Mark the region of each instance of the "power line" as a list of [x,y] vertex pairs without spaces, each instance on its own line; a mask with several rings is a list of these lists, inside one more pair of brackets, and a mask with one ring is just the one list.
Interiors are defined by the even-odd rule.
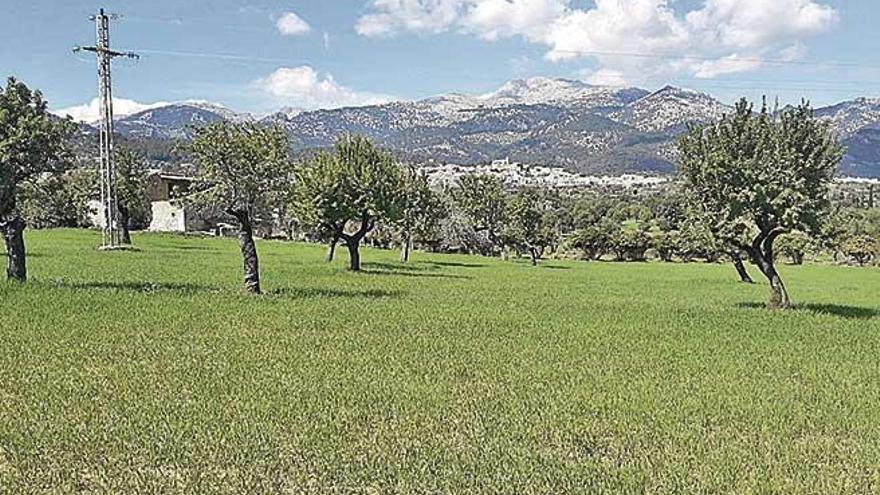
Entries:
[[275,58],[255,57],[243,55],[202,52],[181,51],[154,49],[138,49],[138,52],[145,54],[160,55],[175,57],[185,57],[211,59],[246,62],[253,62],[273,64],[282,63],[298,63],[288,59]]

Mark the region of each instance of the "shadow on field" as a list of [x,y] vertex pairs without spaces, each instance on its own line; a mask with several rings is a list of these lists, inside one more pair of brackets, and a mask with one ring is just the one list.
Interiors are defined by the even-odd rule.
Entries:
[[461,275],[457,275],[437,273],[428,273],[416,270],[414,271],[409,271],[397,269],[383,269],[379,270],[373,269],[363,269],[359,272],[367,275],[412,277],[427,278],[463,279],[469,279],[472,277]]
[[421,261],[417,263],[428,265],[432,265],[436,267],[449,267],[472,268],[482,268],[487,266],[484,264],[474,263],[439,261]]
[[408,264],[399,263],[377,262],[363,262],[362,267],[367,269],[374,268],[380,270],[393,271],[397,270],[412,271],[420,271],[435,270],[439,267],[420,267]]
[[559,270],[569,270],[572,268],[568,266],[556,265],[540,264],[540,262],[538,266],[544,269]]
[[142,293],[173,292],[186,294],[205,293],[215,293],[221,291],[214,287],[189,283],[176,283],[136,282],[77,282],[57,281],[52,284],[61,288],[79,289],[120,290]]
[[[793,311],[809,312],[814,313],[841,317],[849,319],[859,319],[868,320],[880,317],[880,310],[869,308],[832,304],[828,304],[806,303],[808,304],[795,304]],[[765,309],[766,305],[762,303],[747,302],[749,303],[739,303],[737,306],[741,308],[754,309]]]
[[346,290],[323,288],[293,287],[276,289],[270,292],[271,295],[290,297],[295,299],[318,298],[371,298],[375,299],[382,298],[400,297],[405,294],[403,291],[395,290],[367,289],[369,290]]
[[830,304],[807,304],[803,305],[797,305],[796,309],[837,316],[852,319],[872,319],[880,316],[880,310],[868,308]]

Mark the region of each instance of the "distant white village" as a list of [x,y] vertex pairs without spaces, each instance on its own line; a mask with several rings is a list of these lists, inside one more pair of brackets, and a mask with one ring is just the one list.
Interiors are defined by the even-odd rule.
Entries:
[[655,186],[671,181],[673,177],[648,176],[629,174],[614,176],[592,176],[573,173],[562,168],[520,164],[507,159],[500,159],[485,165],[465,166],[453,164],[430,164],[423,167],[431,184],[437,186],[447,186],[454,185],[461,176],[471,174],[490,174],[500,176],[509,184],[513,186],[523,186],[528,185],[558,187],[586,187],[607,186],[630,187]]
[[[654,188],[670,184],[676,180],[674,175],[652,176],[633,174],[613,176],[595,176],[573,173],[562,168],[524,164],[501,158],[484,165],[424,164],[421,168],[426,174],[431,185],[437,187],[455,186],[461,176],[472,174],[488,174],[502,177],[509,186],[537,186],[559,188]],[[161,232],[181,232],[204,231],[212,228],[181,201],[192,184],[193,178],[156,170],[150,175],[147,194],[152,204],[151,222],[147,230]],[[880,179],[843,177],[836,179],[837,184],[866,185],[880,185]],[[94,225],[101,227],[103,223],[98,200],[90,203],[93,213],[90,218]]]

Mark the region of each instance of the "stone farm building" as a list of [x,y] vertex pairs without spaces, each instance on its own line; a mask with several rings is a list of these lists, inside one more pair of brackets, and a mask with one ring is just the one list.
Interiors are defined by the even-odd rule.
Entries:
[[156,172],[149,176],[147,187],[147,195],[151,203],[152,220],[149,226],[149,231],[164,232],[185,232],[203,230],[211,228],[206,222],[180,200],[185,196],[192,186],[194,179],[186,176],[162,172]]

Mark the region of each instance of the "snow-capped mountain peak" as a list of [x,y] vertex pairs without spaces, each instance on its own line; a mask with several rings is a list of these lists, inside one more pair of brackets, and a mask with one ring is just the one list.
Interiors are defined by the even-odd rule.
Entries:
[[557,78],[535,77],[527,79],[519,79],[508,82],[496,91],[479,96],[478,99],[488,106],[527,105],[545,104],[550,105],[572,105],[594,107],[610,107],[621,106],[647,93],[633,88],[625,88],[591,85],[580,81]]
[[721,118],[730,108],[709,95],[696,91],[670,86],[666,86],[634,102],[625,109],[614,114],[612,118],[646,132],[656,132],[694,122],[705,122]]
[[[579,172],[604,173],[671,171],[675,168],[675,142],[689,123],[710,123],[731,110],[708,94],[669,85],[651,93],[642,89],[595,86],[579,81],[545,78],[515,80],[486,95],[444,94],[420,100],[359,107],[306,111],[287,107],[258,121],[283,127],[296,150],[329,146],[344,132],[361,134],[409,159],[469,165],[507,157],[522,163],[562,166]],[[862,98],[816,110],[816,116],[830,120],[849,151],[841,172],[863,176],[880,175],[880,99]],[[253,118],[208,101],[186,101],[155,107],[117,120],[117,131],[126,136],[152,139],[189,138],[197,127],[214,121]]]

